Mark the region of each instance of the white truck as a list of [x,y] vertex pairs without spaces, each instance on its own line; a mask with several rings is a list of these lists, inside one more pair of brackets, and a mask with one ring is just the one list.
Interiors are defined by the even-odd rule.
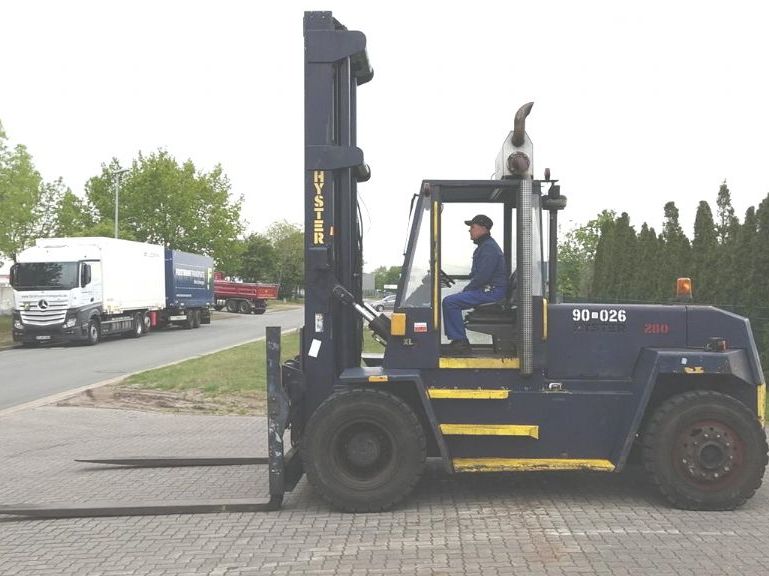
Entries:
[[96,237],[38,239],[34,246],[19,253],[11,272],[11,284],[14,290],[13,339],[25,345],[66,341],[81,341],[93,345],[106,335],[122,333],[136,337],[144,335],[149,329],[154,319],[166,305],[165,250],[162,246],[117,239]]

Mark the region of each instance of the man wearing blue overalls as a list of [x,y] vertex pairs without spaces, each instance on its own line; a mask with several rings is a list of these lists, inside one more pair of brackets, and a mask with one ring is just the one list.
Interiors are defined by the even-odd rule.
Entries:
[[504,255],[498,244],[489,234],[494,222],[487,216],[479,214],[464,223],[469,226],[470,237],[477,246],[473,254],[470,282],[465,286],[462,292],[446,296],[443,301],[443,317],[446,335],[451,342],[448,347],[450,354],[455,355],[469,354],[471,350],[462,316],[462,310],[472,308],[480,304],[495,302],[506,298],[508,275]]

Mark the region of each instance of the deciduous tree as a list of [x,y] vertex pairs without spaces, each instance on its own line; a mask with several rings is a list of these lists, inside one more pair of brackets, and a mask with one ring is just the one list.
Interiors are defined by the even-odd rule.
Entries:
[[253,233],[241,241],[241,252],[238,270],[234,272],[245,281],[252,282],[270,282],[275,279],[276,263],[277,253],[270,240],[267,236],[257,233]]
[[37,231],[36,227],[38,216],[37,207],[41,194],[42,178],[35,168],[32,157],[25,146],[20,144],[11,147],[0,123],[0,253],[12,257],[34,240]]
[[[209,172],[199,171],[190,159],[180,165],[167,151],[161,150],[146,156],[141,153],[121,179],[119,193],[119,233],[122,237],[130,230],[137,240],[160,244],[170,248],[211,255],[222,268],[231,269],[236,268],[237,239],[243,228],[240,218],[242,199],[231,196],[229,180],[219,165]],[[90,179],[86,186],[87,197],[100,222],[114,221],[116,173],[122,168],[114,158],[109,165],[103,165],[101,174]]]
[[266,232],[266,237],[270,240],[275,252],[275,266],[273,280],[280,283],[280,297],[292,297],[296,296],[298,288],[304,285],[304,234],[301,227],[283,220],[272,224]]

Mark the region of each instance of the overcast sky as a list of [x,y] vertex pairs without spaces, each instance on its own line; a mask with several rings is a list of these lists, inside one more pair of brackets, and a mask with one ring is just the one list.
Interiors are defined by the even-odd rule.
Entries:
[[11,142],[26,144],[45,180],[59,178],[80,195],[86,180],[114,155],[126,166],[139,153],[162,149],[207,171],[220,162],[231,180],[233,194],[245,196],[243,215],[252,231],[263,231],[275,220],[303,223],[303,10],[330,10],[346,27],[365,32],[375,78],[359,90],[358,141],[372,170],[372,179],[361,186],[366,268],[400,264],[410,197],[424,178],[488,178],[518,106],[535,101],[527,128],[535,147],[534,167],[537,178],[549,166],[569,199],[563,223],[583,224],[604,208],[628,212],[637,229],[645,220],[659,231],[665,201],[676,200],[688,235],[699,200],[708,200],[713,208],[720,183],[726,179],[739,217],[769,194],[769,103],[767,9],[757,2],[483,2],[375,2],[328,0],[324,2],[68,1],[0,0],[0,118]]

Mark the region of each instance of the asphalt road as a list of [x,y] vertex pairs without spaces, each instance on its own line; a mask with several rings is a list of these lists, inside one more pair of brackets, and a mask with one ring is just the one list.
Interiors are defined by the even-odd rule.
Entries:
[[285,330],[301,327],[303,320],[303,308],[269,311],[263,315],[217,314],[212,323],[196,330],[170,329],[151,333],[140,339],[115,338],[106,340],[93,347],[75,345],[32,348],[16,348],[0,351],[0,411],[56,394],[135,372],[141,371],[236,345],[264,337],[266,326],[280,326]]

